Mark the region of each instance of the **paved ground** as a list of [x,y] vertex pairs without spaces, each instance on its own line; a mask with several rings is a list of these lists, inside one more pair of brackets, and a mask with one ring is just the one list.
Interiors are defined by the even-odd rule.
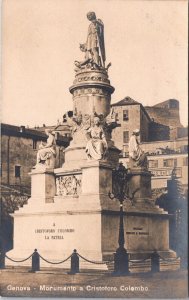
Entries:
[[97,272],[86,273],[82,273],[75,275],[67,275],[64,271],[60,270],[49,271],[47,270],[36,273],[31,273],[25,268],[17,269],[10,270],[12,269],[1,270],[0,273],[1,281],[0,279],[1,295],[5,297],[15,296],[20,297],[27,297],[31,296],[36,297],[82,297],[91,298],[95,297],[102,298],[157,298],[187,298],[188,296],[187,272],[183,270],[168,272],[169,271],[153,274],[148,273],[144,274],[135,274],[125,277],[113,277],[109,274]]

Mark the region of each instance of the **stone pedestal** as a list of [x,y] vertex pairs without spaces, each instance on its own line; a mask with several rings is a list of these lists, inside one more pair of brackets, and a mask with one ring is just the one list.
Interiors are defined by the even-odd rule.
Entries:
[[82,187],[83,185],[82,192],[82,196],[86,196],[86,194],[89,198],[90,196],[99,194],[100,195],[102,194],[107,196],[108,194],[112,189],[112,168],[107,162],[99,161],[91,161],[87,163],[82,167]]
[[152,195],[151,192],[151,172],[148,171],[141,168],[134,168],[129,170],[129,196],[134,195],[135,200],[150,199]]
[[[152,204],[141,202],[137,202],[133,207],[131,203],[124,204],[124,222],[125,244],[129,258],[133,262],[129,262],[129,268],[131,272],[143,272],[151,270],[151,262],[150,255],[156,250],[161,257],[160,262],[160,266],[161,270],[175,270],[180,268],[180,260],[175,258],[177,257],[176,253],[169,248],[169,215],[162,209]],[[118,247],[119,212],[114,209],[114,211],[108,210],[103,211],[102,220],[102,226],[103,230],[102,233],[103,239],[102,246],[104,260],[113,260],[113,254]],[[113,271],[113,263],[110,269]]]
[[54,202],[53,197],[54,199],[55,193],[55,181],[54,170],[52,169],[47,168],[43,167],[38,167],[37,169],[33,169],[31,173],[30,172],[31,178],[31,196],[33,199],[37,199],[38,202],[42,202],[49,203]]
[[[14,249],[8,253],[8,256],[16,260],[20,260],[29,256],[36,247],[40,254],[49,261],[56,262],[60,261],[68,257],[72,253],[73,249],[77,249],[78,253],[90,260],[95,261],[99,261],[113,259],[113,254],[118,246],[119,220],[119,200],[110,200],[108,195],[111,190],[112,184],[112,166],[108,163],[104,161],[89,161],[80,170],[66,171],[62,168],[54,170],[54,175],[56,179],[56,194],[51,202],[47,204],[47,199],[49,184],[53,182],[53,176],[51,171],[39,172],[32,172],[32,187],[40,191],[40,194],[34,190],[28,204],[14,213]],[[168,269],[177,269],[179,266],[179,261],[175,261],[176,253],[169,249],[169,217],[167,213],[154,204],[152,200],[143,196],[147,192],[143,190],[141,201],[137,201],[141,198],[137,195],[138,199],[134,204],[130,201],[124,202],[124,218],[125,246],[131,260],[141,260],[149,257],[156,249],[162,257],[170,259],[170,263],[162,261],[161,268]],[[150,270],[150,258],[144,264],[130,263],[130,271],[134,272]],[[107,270],[107,265],[96,265],[80,261],[81,269],[102,269]],[[62,265],[58,265],[55,267],[66,268],[70,268],[70,260]],[[48,179],[41,189],[39,190],[35,184],[44,183],[44,178]],[[53,267],[53,266],[41,260],[41,267]],[[137,185],[139,174],[131,176],[131,181],[137,179],[136,183]],[[31,261],[26,261],[23,265],[30,265]],[[14,264],[7,260],[6,264]],[[70,183],[66,186],[66,182]],[[171,264],[171,257],[173,261]]]
[[[108,210],[108,205],[114,205],[109,199],[108,194],[111,190],[112,186],[112,166],[106,161],[86,161],[80,169],[71,170],[66,170],[62,168],[54,170],[35,170],[31,172],[32,180],[32,197],[29,199],[28,204],[21,208],[13,214],[14,220],[14,249],[8,253],[8,256],[16,260],[28,257],[36,247],[40,254],[49,261],[56,262],[63,260],[71,254],[73,249],[77,249],[78,253],[90,260],[95,261],[103,261],[103,253],[102,248],[103,238],[102,234],[103,230],[103,207]],[[86,268],[90,269],[94,268],[107,270],[107,264],[95,265],[81,261],[80,264],[81,268]],[[57,265],[57,267],[70,268],[70,261],[62,265]],[[53,267],[47,263],[41,260],[41,267]],[[31,261],[26,261],[23,265],[30,265]],[[7,260],[7,264],[14,264]],[[19,265],[18,262],[13,265]]]

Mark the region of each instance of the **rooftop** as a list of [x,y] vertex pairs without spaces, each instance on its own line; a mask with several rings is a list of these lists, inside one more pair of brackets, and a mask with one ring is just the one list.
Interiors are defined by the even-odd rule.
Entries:
[[112,106],[118,106],[133,105],[138,105],[136,104],[140,105],[142,104],[138,102],[128,96],[123,99],[111,105]]
[[111,107],[123,106],[132,105],[140,105],[141,108],[147,117],[150,122],[151,120],[151,119],[147,112],[146,111],[143,105],[139,102],[133,99],[128,96],[125,97],[125,98],[113,104],[111,104]]
[[47,138],[46,134],[38,130],[32,129],[30,129],[24,126],[18,126],[2,123],[1,126],[1,134],[16,135],[16,136],[35,137],[39,137],[45,139]]
[[[18,126],[2,123],[1,126],[1,134],[4,135],[21,137],[34,139],[37,140],[41,140],[45,141],[47,138],[47,136],[44,131],[48,128],[54,128],[57,126],[51,126],[43,127],[35,129],[26,128],[25,126]],[[70,141],[70,138],[58,135],[57,134],[56,139],[58,145],[68,146]],[[43,130],[40,129],[44,128],[43,129]]]

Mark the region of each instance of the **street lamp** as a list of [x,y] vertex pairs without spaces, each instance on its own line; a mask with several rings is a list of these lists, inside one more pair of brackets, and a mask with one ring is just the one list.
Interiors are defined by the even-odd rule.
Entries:
[[119,276],[128,275],[129,273],[129,256],[127,251],[124,247],[125,241],[124,236],[124,232],[123,211],[123,202],[128,199],[127,192],[127,170],[123,165],[121,162],[115,170],[113,170],[112,183],[112,192],[113,193],[109,192],[109,198],[113,200],[115,198],[119,200],[120,204],[120,215],[119,234],[118,243],[119,245],[114,256],[114,270],[113,275]]

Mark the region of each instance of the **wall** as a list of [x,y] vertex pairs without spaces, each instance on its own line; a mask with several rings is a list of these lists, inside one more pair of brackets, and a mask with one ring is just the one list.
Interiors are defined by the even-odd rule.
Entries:
[[[119,148],[121,151],[123,148],[123,131],[129,131],[129,139],[134,129],[141,129],[140,112],[140,105],[126,105],[124,106],[114,106],[114,112],[118,114],[117,116],[118,118],[118,124],[122,125],[121,126],[116,128],[112,131],[112,138],[115,143],[115,146]],[[129,117],[128,121],[123,121],[123,110],[128,110],[129,116]]]
[[188,136],[188,127],[175,127],[173,128],[174,127],[170,128],[170,139],[174,139],[186,137]]
[[[3,184],[12,185],[17,185],[30,186],[30,176],[27,174],[31,171],[31,167],[36,164],[35,163],[36,159],[36,154],[34,150],[33,149],[33,143],[32,139],[28,139],[20,137],[8,136],[4,136],[3,134],[2,139],[2,182]],[[15,165],[20,165],[21,167],[21,176],[17,178],[15,176]]]
[[146,152],[156,152],[154,151],[158,148],[165,148],[167,147],[173,150],[177,151],[184,146],[187,146],[188,144],[188,139],[186,136],[185,138],[174,140],[157,141],[153,142],[144,142],[141,144],[141,148]]
[[168,140],[170,137],[170,128],[168,126],[154,122],[151,122],[149,125],[149,141],[157,141]]
[[[151,107],[147,106],[145,108],[151,119],[154,119],[155,122],[169,126],[178,127],[180,127],[181,126],[179,114],[179,101],[174,99],[170,99],[170,100],[165,101],[157,104],[157,105]],[[174,108],[173,106],[174,103]]]
[[150,121],[149,119],[142,109],[140,109],[140,128],[141,142],[144,142],[149,140],[149,125]]

